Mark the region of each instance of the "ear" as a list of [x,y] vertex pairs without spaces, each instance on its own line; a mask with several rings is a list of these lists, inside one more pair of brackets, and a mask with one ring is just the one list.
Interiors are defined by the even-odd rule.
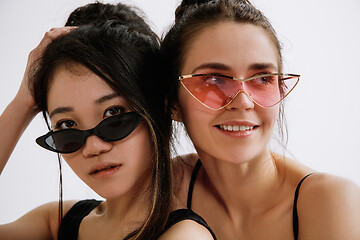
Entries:
[[175,104],[171,109],[171,116],[172,120],[179,122],[183,122],[182,114],[178,105],[179,104]]

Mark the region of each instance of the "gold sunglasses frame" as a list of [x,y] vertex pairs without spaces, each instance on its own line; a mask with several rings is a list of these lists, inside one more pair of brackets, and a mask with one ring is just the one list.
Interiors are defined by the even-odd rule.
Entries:
[[[300,76],[299,74],[277,73],[271,73],[269,74],[263,74],[250,77],[251,78],[242,79],[220,74],[191,74],[179,76],[178,79],[183,87],[187,90],[188,93],[204,106],[212,110],[220,110],[224,108],[230,104],[237,96],[239,93],[244,92],[252,102],[259,106],[263,108],[270,108],[278,104],[285,99],[296,86],[300,80]],[[190,91],[181,80],[190,78],[194,77],[205,76],[217,76],[226,78],[242,82],[249,81],[258,78],[272,76],[285,76],[283,75],[287,76],[284,80],[293,78],[297,78],[296,82],[292,88],[284,97],[274,104],[270,106],[267,107],[263,106],[254,100],[248,92],[244,90],[239,90],[229,102],[225,105],[219,108],[212,108],[203,103],[190,92]]]

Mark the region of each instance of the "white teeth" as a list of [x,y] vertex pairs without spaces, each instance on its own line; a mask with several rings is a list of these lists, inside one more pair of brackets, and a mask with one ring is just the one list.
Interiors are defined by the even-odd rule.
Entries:
[[255,127],[253,126],[246,126],[230,125],[219,125],[219,126],[222,130],[233,131],[246,131],[251,130]]

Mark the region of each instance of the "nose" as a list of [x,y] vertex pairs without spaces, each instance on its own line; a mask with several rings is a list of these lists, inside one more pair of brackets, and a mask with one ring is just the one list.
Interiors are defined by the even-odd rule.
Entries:
[[230,110],[249,110],[254,108],[254,103],[251,97],[246,91],[242,90],[240,90],[225,108],[225,109]]
[[105,153],[111,150],[113,145],[113,143],[105,141],[94,135],[91,136],[87,137],[86,141],[82,149],[82,154],[87,158],[97,156],[103,153]]

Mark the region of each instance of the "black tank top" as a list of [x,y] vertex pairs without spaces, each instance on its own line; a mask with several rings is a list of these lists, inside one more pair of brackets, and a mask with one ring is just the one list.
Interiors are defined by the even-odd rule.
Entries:
[[[101,201],[91,199],[87,200],[83,200],[76,203],[67,213],[63,219],[58,233],[58,240],[78,240],[78,233],[80,224],[84,217],[88,215],[91,211],[101,203]],[[207,228],[213,237],[214,240],[216,240],[216,236],[212,230],[207,224],[204,219],[195,213],[190,209],[179,209],[170,213],[169,217],[165,226],[163,233],[177,223],[186,220],[192,220]]]
[[[309,176],[313,174],[312,172],[301,179],[296,188],[295,193],[293,207],[293,228],[294,240],[298,240],[298,228],[299,230],[298,222],[297,203],[300,187],[304,180]],[[200,168],[202,164],[200,160],[198,160],[193,170],[189,186],[187,204],[187,209],[191,209],[192,202],[192,198],[193,190],[196,178]]]

